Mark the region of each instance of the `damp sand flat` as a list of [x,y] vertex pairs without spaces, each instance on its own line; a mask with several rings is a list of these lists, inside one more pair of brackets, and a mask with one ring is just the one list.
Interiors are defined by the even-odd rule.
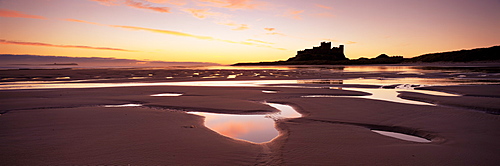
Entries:
[[[498,141],[500,121],[497,115],[461,108],[405,104],[361,98],[340,97],[366,95],[362,92],[320,88],[312,89],[293,88],[229,87],[145,86],[141,87],[88,88],[82,89],[52,89],[0,91],[1,109],[0,126],[0,162],[9,165],[153,165],[355,165],[493,165],[500,162],[497,156],[500,145]],[[289,104],[302,114],[301,118],[277,120],[276,126],[281,135],[268,143],[258,144],[229,138],[218,134],[203,125],[204,117],[185,113],[189,111],[200,111],[216,113],[245,114],[264,114],[277,111],[273,108],[259,103],[261,101]],[[401,140],[376,133],[371,130],[378,130],[408,134],[426,138],[431,141],[423,143]],[[441,88],[456,93],[473,88],[475,97],[480,97],[481,92],[488,93],[499,86],[476,85]],[[300,97],[315,94],[341,96],[334,98],[306,98]],[[470,102],[462,96],[451,96],[445,99],[463,103]],[[156,97],[150,95],[167,93],[165,92],[183,94],[176,97]],[[107,105],[132,104],[143,105],[139,107],[103,107]],[[262,93],[271,90],[279,93]],[[442,100],[431,98],[436,102]]]

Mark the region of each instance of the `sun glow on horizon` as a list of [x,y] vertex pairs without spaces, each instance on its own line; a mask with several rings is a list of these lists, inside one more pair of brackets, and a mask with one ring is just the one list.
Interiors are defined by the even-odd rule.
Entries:
[[296,55],[296,51],[318,45],[320,41],[330,41],[334,45],[345,44],[345,55],[352,60],[361,57],[375,57],[382,53],[412,57],[426,53],[494,46],[500,44],[500,25],[498,21],[500,2],[492,0],[455,2],[451,0],[407,2],[393,0],[381,2],[367,0],[355,1],[332,1],[324,0],[302,1],[277,0],[273,1],[259,0],[116,0],[62,0],[42,1],[18,0],[14,1],[1,1],[0,6],[0,33],[0,54],[23,54],[80,57],[108,57],[141,60],[211,62],[226,64],[241,62],[252,62],[285,60]]

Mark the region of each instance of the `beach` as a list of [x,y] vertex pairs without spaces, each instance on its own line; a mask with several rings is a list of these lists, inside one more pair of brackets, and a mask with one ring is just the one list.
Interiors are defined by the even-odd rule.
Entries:
[[[97,69],[50,69],[0,70],[2,85],[0,92],[0,162],[4,165],[495,165],[499,163],[500,113],[500,90],[498,67],[492,66],[456,68],[430,68],[426,66],[395,66],[355,67],[335,66],[311,67],[211,68]],[[292,106],[302,117],[272,119],[279,134],[274,139],[260,143],[230,137],[205,126],[206,117],[189,112],[199,112],[240,115],[264,115],[279,113],[277,109],[262,103],[277,103]],[[409,141],[383,135],[373,131],[393,132],[424,138],[426,142]],[[402,100],[369,98],[374,93],[386,89]],[[443,92],[450,95],[436,95],[421,93],[420,91]],[[234,126],[234,133],[246,132]],[[409,102],[423,102],[419,104],[405,103],[405,98]]]

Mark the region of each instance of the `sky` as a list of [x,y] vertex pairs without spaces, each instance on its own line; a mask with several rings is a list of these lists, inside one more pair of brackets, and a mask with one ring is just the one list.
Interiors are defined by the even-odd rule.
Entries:
[[383,53],[393,56],[413,57],[427,53],[440,52],[500,45],[500,0],[306,0],[70,0],[0,0],[0,54],[24,54],[81,57],[96,57],[164,61],[189,62],[211,62],[223,64],[285,60],[296,55],[297,51],[319,45],[322,41],[330,41],[333,46],[344,45],[346,58],[355,59],[362,57],[373,58]]

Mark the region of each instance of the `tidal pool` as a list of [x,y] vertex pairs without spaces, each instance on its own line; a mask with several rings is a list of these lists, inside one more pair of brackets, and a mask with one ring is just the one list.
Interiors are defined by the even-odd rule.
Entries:
[[227,114],[223,114],[200,112],[189,112],[189,113],[206,117],[205,118],[205,126],[218,133],[225,136],[235,139],[243,140],[256,143],[261,143],[268,142],[279,136],[279,132],[275,127],[275,121],[280,119],[291,118],[297,118],[302,116],[292,107],[287,105],[274,103],[263,103],[279,110],[279,112],[269,114],[259,115],[243,115]]

